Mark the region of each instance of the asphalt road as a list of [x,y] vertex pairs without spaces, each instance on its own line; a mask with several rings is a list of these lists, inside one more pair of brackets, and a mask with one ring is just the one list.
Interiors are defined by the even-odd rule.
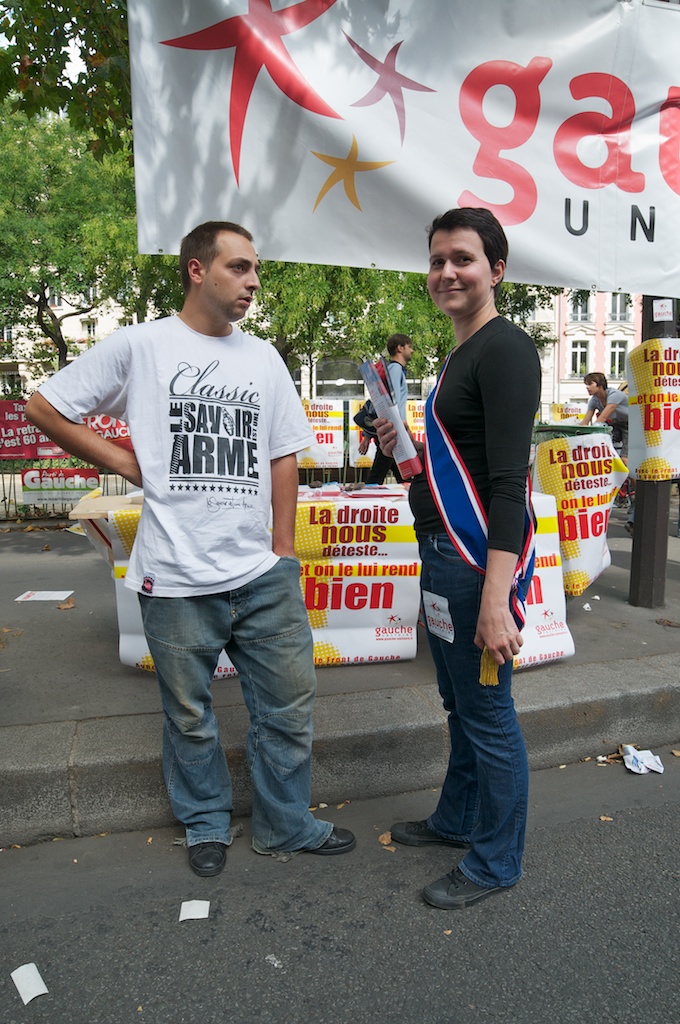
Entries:
[[[680,1023],[678,932],[680,759],[663,747],[664,775],[634,776],[621,765],[585,763],[533,773],[524,881],[513,889],[464,912],[441,912],[423,904],[420,888],[450,869],[452,852],[442,848],[385,850],[377,839],[394,820],[426,816],[437,798],[434,791],[335,806],[319,813],[355,831],[360,842],[355,852],[336,859],[301,855],[284,864],[251,852],[248,819],[230,851],[225,872],[215,880],[194,877],[174,829],[60,841],[0,852],[0,1024],[218,1024],[246,1024],[267,1019],[286,1024],[365,1024],[392,1021],[402,1024],[540,1024],[634,1019],[644,1024]],[[24,1006],[9,975],[13,969],[35,961],[49,991]],[[177,922],[182,900],[210,899],[209,919]]]

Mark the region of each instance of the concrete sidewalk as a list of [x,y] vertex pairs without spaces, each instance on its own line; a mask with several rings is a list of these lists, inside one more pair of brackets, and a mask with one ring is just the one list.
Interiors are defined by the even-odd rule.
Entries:
[[[107,566],[85,538],[36,524],[31,529],[0,527],[2,566],[0,678],[0,846],[68,836],[164,826],[173,823],[160,769],[161,717],[154,676],[119,664],[114,589]],[[664,608],[633,608],[627,603],[632,542],[623,529],[626,513],[614,511],[609,532],[612,565],[582,597],[568,602],[567,619],[576,645],[575,657],[515,674],[515,697],[534,770],[611,751],[624,741],[658,749],[680,741],[680,539],[676,538],[677,500],[672,505]],[[421,634],[416,660],[393,664],[320,669],[315,721],[313,797],[328,804],[439,786],[447,760],[447,733],[425,637]],[[214,685],[215,705],[233,776],[236,814],[248,812],[251,797],[243,751],[248,720],[237,681],[221,680]],[[59,610],[54,602],[16,603],[15,597],[27,590],[74,590],[74,608]]]

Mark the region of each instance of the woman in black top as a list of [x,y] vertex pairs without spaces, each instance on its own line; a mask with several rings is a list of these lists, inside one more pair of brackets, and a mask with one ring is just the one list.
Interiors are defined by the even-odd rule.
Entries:
[[[527,477],[532,428],[540,394],[540,365],[534,344],[522,330],[499,315],[494,302],[506,267],[507,241],[498,220],[486,209],[465,208],[448,211],[431,224],[428,290],[434,303],[452,319],[456,341],[429,406],[426,421],[426,471],[411,484],[410,496],[421,553],[423,605],[440,692],[448,714],[452,753],[436,811],[425,821],[395,823],[392,838],[408,845],[441,844],[468,850],[458,867],[423,890],[424,899],[433,906],[449,909],[462,908],[516,883],[520,877],[527,808],[528,770],[526,753],[511,694],[512,661],[523,641],[512,609],[519,563],[531,539],[527,509]],[[394,431],[383,421],[378,433],[383,450],[392,451]],[[462,485],[448,493],[454,479]],[[454,451],[450,461],[440,452]],[[475,543],[481,552],[475,561]]]

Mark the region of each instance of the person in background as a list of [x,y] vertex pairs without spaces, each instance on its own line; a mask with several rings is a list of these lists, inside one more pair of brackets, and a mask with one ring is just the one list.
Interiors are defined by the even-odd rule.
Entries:
[[589,398],[585,414],[582,421],[582,425],[589,425],[596,415],[596,423],[603,424],[608,422],[620,432],[621,439],[620,456],[627,464],[628,448],[628,396],[625,391],[614,388],[608,387],[607,379],[602,373],[594,372],[585,375],[584,381]]
[[[416,847],[436,845],[465,852],[462,860],[441,878],[425,886],[422,896],[432,907],[461,910],[511,887],[521,879],[528,796],[528,763],[511,693],[513,659],[523,643],[521,606],[533,565],[533,515],[529,502],[528,467],[533,424],[540,397],[541,370],[535,344],[519,327],[499,315],[495,302],[505,271],[508,247],[501,225],[486,208],[453,209],[436,218],[429,229],[430,257],[427,287],[433,303],[451,318],[456,339],[425,412],[425,471],[412,482],[409,492],[422,563],[421,579],[423,612],[440,692],[447,713],[451,747],[448,767],[436,809],[427,819],[395,823],[390,830],[394,841]],[[376,424],[382,449],[390,454],[396,435],[391,423],[379,419]]]
[[[154,661],[164,713],[163,768],[172,810],[185,827],[190,867],[200,877],[221,873],[231,841],[232,784],[212,705],[211,684],[222,649],[237,669],[251,721],[245,751],[253,785],[252,844],[257,853],[306,852],[323,855],[343,854],[355,846],[354,835],[310,814],[312,711],[316,687],[311,630],[301,594],[293,540],[298,482],[296,452],[309,446],[313,438],[291,377],[274,346],[235,327],[248,311],[259,286],[258,261],[250,232],[236,223],[208,221],[182,239],[179,264],[186,299],[179,315],[120,329],[91,348],[41,386],[26,405],[26,417],[73,455],[120,475],[144,490],[144,503],[125,583],[138,593],[146,638]],[[124,450],[89,430],[81,418],[102,412],[128,422],[134,451]]]
[[[609,387],[605,375],[598,372],[585,374],[584,381],[589,398],[582,424],[589,425],[597,413],[596,423],[600,424],[609,423],[612,427],[612,442],[623,462],[628,466],[628,399],[627,390],[613,388]],[[634,529],[634,501],[631,501],[628,518],[624,528],[632,536]]]
[[[411,340],[407,335],[397,333],[390,336],[386,345],[389,358],[387,368],[399,413],[403,422],[406,423],[406,406],[408,395],[406,376],[406,368],[412,359],[413,349]],[[366,482],[368,485],[383,484],[388,472],[393,471],[397,482],[403,482],[394,460],[383,454],[376,440],[376,450],[374,460]],[[371,438],[364,434],[359,445],[359,454],[366,454],[370,446]]]

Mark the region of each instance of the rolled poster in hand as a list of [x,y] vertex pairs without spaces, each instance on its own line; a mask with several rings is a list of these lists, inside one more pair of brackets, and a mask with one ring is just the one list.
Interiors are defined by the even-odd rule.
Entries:
[[403,479],[409,479],[422,472],[422,464],[406,427],[401,419],[399,411],[387,386],[375,365],[369,360],[365,360],[361,366],[361,373],[378,416],[392,422],[397,434],[396,444],[391,454],[395,461]]

